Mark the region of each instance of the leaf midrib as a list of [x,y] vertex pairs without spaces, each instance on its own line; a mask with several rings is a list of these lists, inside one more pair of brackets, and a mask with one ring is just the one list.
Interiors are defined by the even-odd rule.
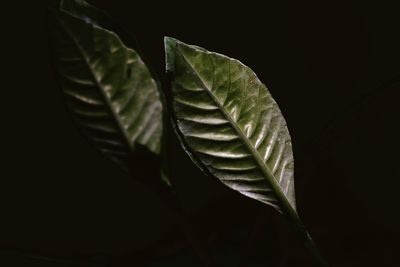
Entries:
[[[210,88],[208,88],[197,71],[195,69],[186,57],[182,51],[179,44],[177,44],[177,50],[181,55],[185,62],[196,75],[201,83],[201,84],[205,90],[218,107],[225,117],[230,123],[232,127],[238,135],[244,142],[246,147],[250,152],[253,157],[256,161],[260,168],[273,190],[278,201],[285,210],[290,213],[295,212],[294,208],[291,205],[271,172],[266,164],[262,159],[258,152],[253,146],[250,141],[240,128],[232,117],[225,109],[223,106],[212,92]],[[213,65],[214,72],[213,73],[213,81],[212,88],[214,84],[215,74],[215,65],[213,60],[210,56],[210,53],[206,53]],[[229,86],[231,86],[231,75],[229,70]],[[232,61],[228,58],[229,67]]]
[[[130,150],[132,151],[133,148],[129,140],[131,140],[130,139],[127,134],[122,125],[122,123],[119,119],[116,112],[107,96],[106,96],[104,91],[105,91],[101,83],[96,77],[90,64],[83,49],[75,37],[73,33],[66,24],[65,22],[58,18],[58,20],[63,27],[66,32],[70,37],[80,53],[91,74],[93,79],[100,90],[99,90],[110,111],[113,116],[112,117],[114,118],[121,133]],[[76,19],[80,20],[79,18],[73,17]],[[97,27],[101,30],[103,28]]]

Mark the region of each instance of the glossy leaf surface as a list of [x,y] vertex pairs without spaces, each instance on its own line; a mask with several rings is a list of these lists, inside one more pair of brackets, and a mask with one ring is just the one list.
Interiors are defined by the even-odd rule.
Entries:
[[204,171],[218,178],[226,185],[251,198],[258,200],[274,207],[279,211],[291,209],[295,211],[295,205],[292,146],[290,136],[282,113],[266,87],[251,69],[236,60],[217,53],[210,52],[200,47],[185,44],[175,39],[166,37],[165,41],[166,51],[167,71],[171,73],[172,79],[172,106],[175,116],[176,127],[182,139],[184,147],[191,156]]
[[132,157],[139,151],[148,151],[154,154],[159,154],[161,149],[162,125],[162,106],[156,81],[136,51],[127,47],[115,33],[101,26],[97,20],[104,15],[83,1],[76,0],[74,1],[60,1],[59,10],[54,11],[52,17],[55,29],[52,38],[54,58],[60,85],[66,97],[67,105],[79,127],[95,146],[100,151],[127,171],[130,167]]

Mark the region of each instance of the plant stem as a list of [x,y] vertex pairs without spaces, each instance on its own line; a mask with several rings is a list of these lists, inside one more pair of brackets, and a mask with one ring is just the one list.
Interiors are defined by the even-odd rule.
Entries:
[[290,206],[284,210],[284,212],[301,239],[309,252],[314,259],[316,264],[321,267],[329,267],[329,265],[323,257],[318,248],[316,247],[315,243],[306,229],[295,210]]
[[[296,211],[283,192],[280,186],[276,181],[274,176],[270,170],[265,164],[260,157],[255,157],[256,161],[258,162],[259,166],[266,166],[263,168],[261,170],[269,182],[272,189],[280,205],[280,210],[286,217],[299,235],[301,239],[310,253],[314,258],[319,267],[327,267],[329,266],[320,253],[316,246],[311,237],[305,228]],[[257,155],[256,151],[253,151],[253,155]]]
[[306,247],[310,253],[314,258],[320,267],[326,267],[330,266],[328,264],[322,256],[320,252],[316,246],[313,240],[306,230],[307,240],[304,241],[304,243]]

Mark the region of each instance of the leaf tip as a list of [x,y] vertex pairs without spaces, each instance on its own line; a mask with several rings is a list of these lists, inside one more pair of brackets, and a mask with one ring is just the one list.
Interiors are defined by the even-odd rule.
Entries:
[[175,56],[175,50],[178,40],[174,38],[166,36],[164,38],[165,51],[166,69],[167,72],[171,72],[174,70]]
[[164,39],[164,41],[166,45],[169,44],[173,44],[177,42],[178,40],[174,38],[169,36],[165,36]]

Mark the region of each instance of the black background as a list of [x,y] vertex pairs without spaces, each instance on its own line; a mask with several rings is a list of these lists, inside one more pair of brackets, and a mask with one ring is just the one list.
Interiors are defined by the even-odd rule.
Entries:
[[[399,112],[400,69],[399,8],[392,3],[381,1],[260,1],[224,2],[186,1],[181,3],[169,1],[120,1],[92,0],[93,4],[107,11],[118,23],[138,40],[144,53],[161,76],[164,66],[163,36],[167,35],[238,59],[253,69],[270,90],[284,114],[292,136],[296,163],[296,188],[299,213],[325,256],[333,266],[400,266],[400,260],[396,254],[400,237],[399,200],[399,134],[396,130]],[[98,257],[102,255],[116,266],[150,266],[156,260],[174,259],[191,253],[177,227],[177,221],[157,195],[144,185],[118,171],[116,167],[94,151],[73,126],[65,109],[61,92],[56,85],[50,61],[46,30],[45,1],[35,3],[35,9],[22,5],[10,21],[3,24],[3,42],[12,45],[3,51],[5,73],[2,100],[3,119],[2,128],[2,162],[0,188],[0,248],[64,258]],[[237,257],[242,266],[284,266],[313,266],[309,256],[283,219],[271,209],[229,190],[215,179],[202,176],[171,137],[173,173],[180,197],[199,234],[211,248],[215,247],[217,262],[221,248],[238,253],[225,258]],[[143,178],[151,166],[141,164]],[[231,239],[238,233],[243,233],[238,242]]]

